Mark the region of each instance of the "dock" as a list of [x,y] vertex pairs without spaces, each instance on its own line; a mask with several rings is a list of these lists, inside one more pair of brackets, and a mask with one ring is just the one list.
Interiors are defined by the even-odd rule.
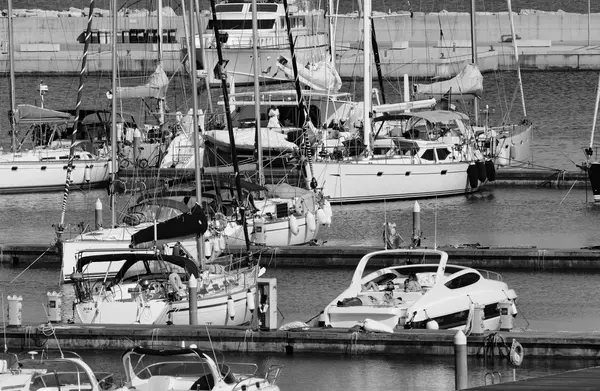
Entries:
[[[438,249],[447,252],[451,263],[475,268],[492,269],[547,270],[589,270],[600,269],[600,248],[566,249],[546,249],[534,247],[503,247],[474,245],[461,247],[438,247]],[[271,268],[282,267],[309,268],[328,268],[337,267],[354,268],[365,254],[383,248],[370,246],[310,246],[289,246],[273,248],[254,246],[251,251],[262,253],[262,263]],[[36,262],[39,266],[60,268],[61,262],[59,247],[33,244],[19,244],[17,245],[0,245],[0,265],[19,267],[26,267]],[[398,261],[390,258],[373,261],[374,266],[382,267],[391,265]],[[231,253],[239,253],[242,248],[230,248]]]
[[[144,345],[156,347],[180,346],[183,341],[197,344],[201,349],[213,347],[222,351],[238,352],[305,353],[334,353],[354,355],[375,354],[386,354],[453,355],[455,330],[398,330],[393,333],[375,333],[361,331],[357,328],[349,329],[315,328],[285,330],[254,330],[242,327],[212,326],[103,325],[57,324],[9,326],[0,329],[0,345],[6,343],[10,348],[23,349],[44,347],[70,349],[94,348],[105,349],[124,349],[139,345]],[[600,356],[600,333],[542,332],[527,331],[501,332],[467,336],[467,355],[472,356],[507,357],[513,338],[521,344],[527,357],[551,357],[594,358]]]

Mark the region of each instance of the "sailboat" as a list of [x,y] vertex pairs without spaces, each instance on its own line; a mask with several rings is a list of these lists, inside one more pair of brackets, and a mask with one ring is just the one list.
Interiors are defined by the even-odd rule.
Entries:
[[[69,277],[75,288],[74,320],[84,323],[163,324],[191,324],[240,325],[249,322],[253,309],[259,270],[251,254],[238,258],[226,257],[218,264],[207,265],[204,255],[204,234],[208,228],[208,221],[201,203],[202,170],[197,166],[196,175],[196,202],[188,212],[138,231],[131,235],[130,247],[134,247],[151,242],[152,249],[140,249],[128,250],[116,246],[105,251],[97,248],[77,252],[75,272]],[[160,252],[156,248],[157,241],[166,241],[186,238],[190,236],[195,237],[197,253],[194,260],[177,242],[165,246]],[[192,76],[193,112],[197,113],[198,105],[196,79]],[[196,144],[196,156],[198,153],[198,118],[194,114],[193,122]],[[104,271],[104,276],[100,281],[94,282],[99,265]],[[194,20],[195,15],[193,2],[190,1],[190,21]],[[187,283],[191,289],[198,282],[196,296],[192,289],[188,290]],[[112,5],[116,11],[116,0]],[[113,89],[116,83],[113,75]],[[116,269],[116,275],[109,277]]]
[[418,84],[414,85],[416,98],[435,98],[439,100],[443,99],[449,103],[456,102],[466,103],[472,102],[475,124],[474,129],[480,148],[484,153],[485,157],[490,159],[497,166],[522,166],[530,163],[533,124],[527,117],[518,53],[517,41],[515,34],[511,5],[512,1],[508,0],[508,6],[513,44],[517,69],[518,82],[523,112],[523,119],[517,124],[504,124],[496,126],[489,125],[489,109],[484,110],[485,116],[485,121],[479,121],[479,112],[478,99],[482,97],[483,87],[483,77],[477,65],[477,48],[475,32],[476,18],[475,0],[472,0],[471,5],[472,64],[467,64],[463,70],[452,79],[429,84]]
[[[12,1],[8,0],[10,86],[9,91],[11,106],[9,117],[11,125],[11,151],[0,151],[0,193],[16,193],[60,190],[64,188],[66,181],[75,186],[85,187],[102,186],[109,180],[109,157],[96,155],[91,141],[80,140],[66,143],[58,139],[59,128],[65,129],[74,121],[71,115],[46,108],[29,105],[16,105],[15,98],[14,49],[12,21]],[[27,125],[35,130],[29,148],[24,142],[17,139],[17,127]]]
[[[317,147],[318,153],[312,165],[312,170],[307,170],[307,184],[316,181],[322,184],[323,195],[332,203],[373,201],[453,195],[477,191],[484,178],[478,173],[482,172],[475,163],[484,159],[474,144],[474,136],[467,117],[463,114],[442,110],[433,110],[392,114],[389,105],[372,106],[371,48],[372,18],[371,0],[366,0],[363,6],[364,100],[361,113],[355,113],[352,122],[356,132],[362,132],[361,137],[351,138],[346,143],[329,148],[324,144]],[[393,104],[404,109],[411,109],[417,102],[403,102],[404,106]],[[418,102],[429,106],[435,102]],[[374,116],[375,111],[386,114]]]

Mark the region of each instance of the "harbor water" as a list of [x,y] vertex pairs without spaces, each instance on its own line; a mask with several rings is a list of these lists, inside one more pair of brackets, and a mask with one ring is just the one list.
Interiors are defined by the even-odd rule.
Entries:
[[[498,246],[536,246],[540,248],[576,248],[600,244],[597,227],[600,207],[591,203],[591,191],[584,189],[499,188],[487,187],[477,194],[419,201],[424,235],[423,245],[428,247],[476,243]],[[311,389],[320,390],[450,390],[454,389],[453,357],[397,356],[286,355],[277,354],[228,355],[234,359],[257,362],[263,369],[271,363],[283,363],[285,367],[280,386],[287,391]],[[523,74],[528,116],[536,124],[533,153],[534,167],[574,170],[583,158],[582,148],[589,144],[595,94],[598,78],[595,72],[538,72]],[[517,328],[534,330],[595,332],[600,330],[599,274],[592,272],[553,272],[549,271],[521,272],[506,270],[501,272],[505,281],[519,294]],[[312,318],[349,283],[352,269],[326,268],[318,270],[276,267],[276,259],[262,259],[268,270],[266,277],[277,277],[281,323]],[[334,206],[333,225],[322,231],[319,241],[325,245],[382,245],[383,222],[395,222],[399,233],[407,240],[412,228],[413,200],[381,203]],[[52,224],[59,222],[63,192],[19,195],[0,195],[0,244],[33,243],[51,245],[55,239]],[[3,298],[12,293],[24,296],[24,322],[41,323],[45,321],[46,292],[60,290],[58,269],[43,266],[43,258],[27,270],[0,263],[0,292]],[[485,74],[485,99],[494,111],[492,118],[500,121],[508,106],[513,105],[512,120],[521,120],[520,105],[515,95],[516,77],[513,73]],[[95,201],[99,198],[104,204],[104,222],[110,221],[106,189],[71,191],[67,203],[67,222],[77,231],[76,224],[93,224]],[[518,378],[538,376],[597,365],[595,360],[540,360],[526,357],[522,366],[516,372]],[[46,108],[74,108],[77,86],[77,77],[43,77],[51,92],[45,96]],[[485,364],[482,358],[470,357],[469,362],[469,386],[483,385],[486,372],[499,371],[506,380],[512,377],[512,368],[504,359]],[[109,108],[105,94],[110,84],[108,76],[90,82],[85,90],[83,107]],[[119,372],[119,352],[107,351],[87,352],[83,353],[95,369]],[[168,103],[171,110],[187,111],[189,96],[184,93],[188,83],[174,76],[170,90]],[[40,77],[18,77],[17,103],[35,103]],[[389,82],[386,91],[397,99],[400,95],[399,82]],[[8,145],[6,116],[1,116],[0,123],[4,148]],[[129,103],[131,112],[141,112],[141,103]],[[9,107],[7,94],[0,96],[0,107]],[[6,90],[9,80],[0,78],[0,88]],[[71,317],[70,308],[65,304],[64,318]],[[139,80],[123,81],[130,86]],[[346,90],[354,92],[354,87],[346,86]],[[123,197],[118,205],[127,203]]]

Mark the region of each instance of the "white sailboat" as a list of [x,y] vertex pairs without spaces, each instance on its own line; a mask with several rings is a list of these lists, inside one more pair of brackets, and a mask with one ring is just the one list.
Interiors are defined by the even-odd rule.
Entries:
[[[57,139],[57,127],[64,127],[73,122],[73,118],[68,114],[41,107],[26,105],[16,105],[15,100],[14,46],[12,22],[12,0],[8,3],[10,87],[9,91],[11,106],[10,120],[11,124],[11,146],[10,151],[0,151],[0,193],[17,193],[39,191],[51,191],[64,189],[66,180],[75,186],[86,187],[99,186],[103,185],[108,181],[110,159],[106,156],[100,157],[90,152],[92,146],[84,141],[64,142]],[[47,135],[40,131],[31,139],[31,145],[25,145],[23,141],[17,141],[17,127],[27,125],[36,129],[53,128]]]
[[[405,117],[391,115],[374,117],[371,99],[372,94],[371,57],[371,0],[365,0],[363,10],[364,98],[361,122],[358,127],[362,129],[362,139],[354,140],[354,144],[337,145],[331,148],[323,144],[312,165],[312,170],[307,170],[307,183],[315,180],[323,184],[323,194],[333,203],[371,201],[440,196],[469,193],[479,189],[476,168],[471,168],[471,172],[475,172],[475,181],[469,181],[468,169],[482,156],[473,148],[474,140],[468,121],[458,113],[443,111],[432,111],[423,119],[407,113]],[[413,136],[419,131],[434,130],[443,127],[455,135],[454,129],[464,130],[458,139],[433,137],[418,138]],[[390,109],[384,105],[378,112],[386,113]],[[405,109],[410,108],[410,103],[405,103]],[[413,128],[405,127],[412,122]],[[377,138],[387,133],[385,138]]]

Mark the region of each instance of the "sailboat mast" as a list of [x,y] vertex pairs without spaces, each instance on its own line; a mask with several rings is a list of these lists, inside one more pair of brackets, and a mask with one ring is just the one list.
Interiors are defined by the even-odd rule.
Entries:
[[[195,25],[194,20],[196,11],[194,5],[194,0],[189,0],[189,25],[190,33],[188,51],[190,66],[190,71],[192,91],[192,102],[193,120],[192,124],[193,128],[194,152],[195,165],[196,193],[196,203],[201,206],[202,194],[202,182],[201,177],[202,169],[202,165],[200,153],[200,141],[198,117],[198,99],[196,63],[195,32]],[[198,235],[196,239],[196,245],[198,257],[198,262],[202,269],[205,269],[204,239],[204,235]]]
[[[117,117],[117,95],[116,91],[117,85],[117,73],[118,69],[117,52],[117,0],[112,0],[112,79],[111,83],[112,87],[112,100],[111,123],[111,133],[110,137],[111,141],[111,182],[114,186],[116,178],[116,174],[118,169],[117,156],[117,139],[116,135]],[[116,208],[114,191],[111,191],[110,204],[111,202],[111,227],[114,227],[116,222]]]
[[[471,36],[471,43],[472,61],[473,65],[477,65],[478,56],[477,49],[476,24],[476,7],[475,0],[471,0]],[[479,104],[478,99],[476,96],[473,100],[473,110],[475,125],[478,125],[479,121]],[[451,105],[451,99],[448,105]]]
[[363,9],[363,55],[364,93],[363,133],[363,141],[366,148],[370,150],[371,118],[371,87],[372,83],[371,66],[371,57],[370,53],[371,49],[371,27],[372,7],[371,0],[364,0]]
[[[206,58],[206,53],[204,45],[203,31],[201,18],[197,17],[196,20],[197,20],[198,32],[200,46],[201,62],[206,72],[207,61]],[[203,77],[207,94],[208,107],[211,114],[214,113],[213,108],[211,93],[210,83],[208,79],[208,74],[205,74]],[[199,0],[195,0],[196,9],[200,11]]]
[[259,70],[260,68],[258,54],[258,25],[257,2],[256,0],[252,0],[252,20],[253,42],[253,55],[254,77],[254,98],[255,104],[254,108],[257,151],[258,184],[262,186],[265,184],[265,180],[263,164],[263,159],[262,138],[260,116],[261,109],[260,105],[261,99],[260,100],[259,79]]
[[386,104],[385,94],[384,87],[383,78],[381,68],[381,64],[378,45],[376,37],[375,25],[373,20],[371,20],[371,24],[372,44],[373,53],[379,85],[380,90],[383,104]]
[[[158,64],[162,66],[163,56],[163,27],[162,10],[163,6],[162,4],[162,0],[157,0],[157,25],[158,35],[157,40]],[[165,105],[164,98],[160,98],[158,101],[159,111],[159,126],[162,131],[165,120]]]
[[518,51],[516,36],[514,27],[514,23],[512,11],[511,0],[507,0],[508,10],[511,29],[511,33],[515,59],[517,70],[518,81],[520,92],[523,110],[523,114],[525,118],[527,117],[522,80]]
[[86,30],[85,35],[85,40],[80,73],[79,78],[79,82],[76,105],[75,113],[74,126],[72,137],[73,144],[76,140],[76,133],[78,132],[80,115],[80,108],[82,100],[83,87],[85,74],[87,70],[87,59],[89,46],[91,39],[91,35],[94,6],[94,0],[90,0],[89,8],[88,21]]
[[216,4],[216,0],[210,0],[212,14],[213,28],[216,44],[218,59],[218,63],[215,69],[216,76],[221,80],[221,85],[223,96],[226,119],[230,142],[234,173],[242,225],[247,251],[250,251],[250,239],[248,233],[246,219],[246,208],[243,199],[237,153],[235,145],[235,137],[234,137],[228,90],[227,85],[227,75],[224,69],[225,64],[222,51],[217,17]]
[[593,146],[595,129],[597,120],[597,116],[600,103],[600,75],[599,78],[596,97],[594,113],[590,142],[590,146],[589,147],[591,152]]
[[11,144],[13,153],[17,151],[16,125],[15,110],[16,106],[15,93],[15,83],[14,60],[14,46],[13,25],[12,4],[12,0],[8,0],[8,31],[9,47],[8,49],[9,55],[10,86],[9,90],[11,109],[10,121],[11,123]]
[[[331,60],[334,66],[336,66],[336,47],[335,36],[337,24],[337,14],[334,9],[334,0],[328,0],[328,14],[329,12],[328,24],[329,42],[330,48]],[[334,13],[336,15],[335,20],[336,22],[334,22],[333,17]]]

